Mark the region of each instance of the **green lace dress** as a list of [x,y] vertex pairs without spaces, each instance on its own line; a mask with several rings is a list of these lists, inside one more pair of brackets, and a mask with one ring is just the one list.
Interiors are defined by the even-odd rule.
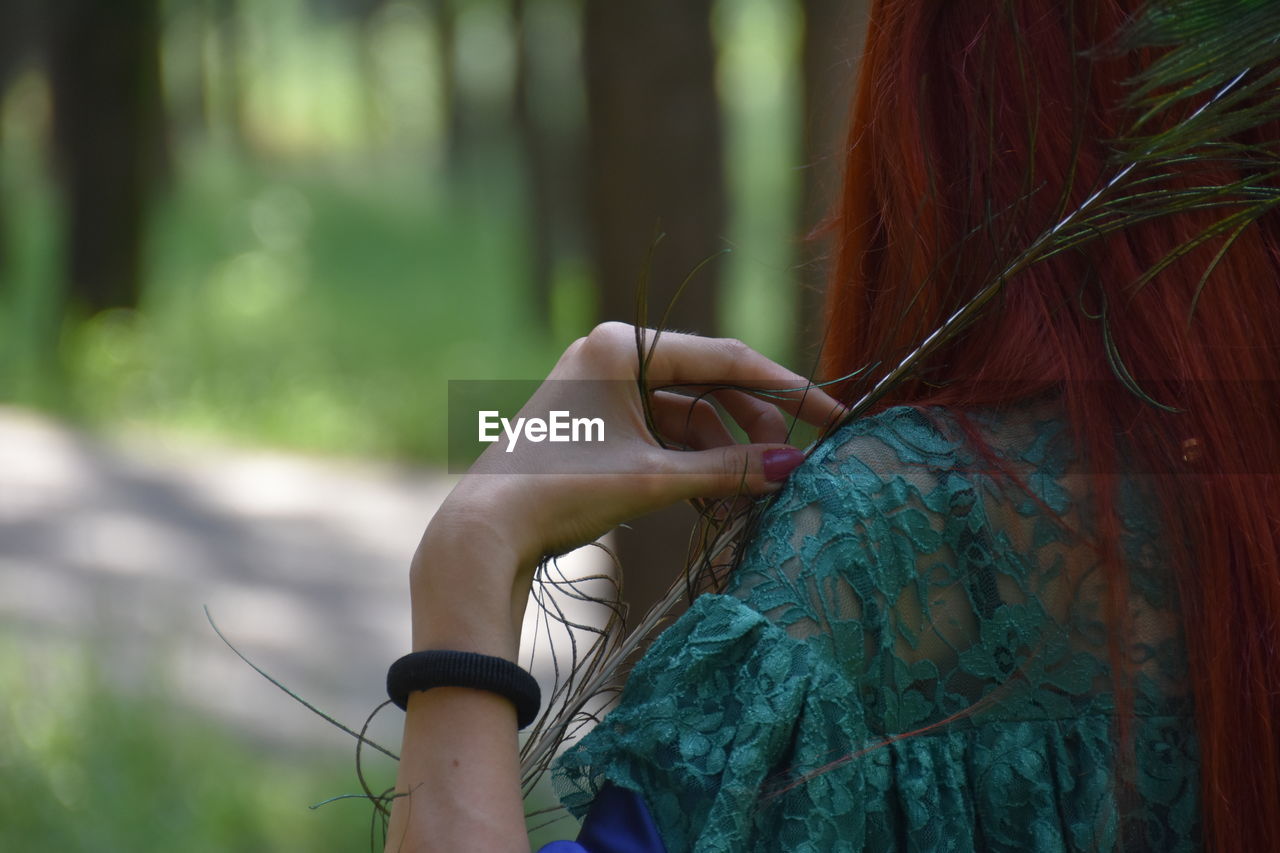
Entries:
[[[1120,479],[1120,499],[1132,629],[1123,649],[1134,717],[1131,749],[1119,749],[1113,723],[1117,704],[1103,603],[1106,585],[1089,546],[1089,488],[1057,407],[1050,403],[1003,413],[970,413],[965,424],[945,411],[895,408],[845,427],[797,470],[764,518],[725,594],[705,595],[659,637],[628,679],[618,707],[558,761],[554,777],[564,805],[580,816],[607,783],[640,794],[670,851],[1057,851],[1148,850],[1174,853],[1198,849],[1197,752],[1176,598],[1164,559],[1164,537],[1139,477]],[[994,456],[975,452],[975,434]]]

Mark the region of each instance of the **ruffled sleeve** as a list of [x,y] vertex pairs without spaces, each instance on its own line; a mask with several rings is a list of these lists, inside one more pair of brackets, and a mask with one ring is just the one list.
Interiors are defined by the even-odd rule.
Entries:
[[826,697],[846,695],[850,687],[800,643],[736,598],[705,594],[671,627],[661,635],[629,677],[618,708],[561,759],[556,770],[557,788],[563,803],[576,815],[583,814],[607,782],[640,793],[660,826],[668,850],[707,849],[743,849],[756,831],[753,818],[760,794],[787,780],[771,778],[771,770],[790,764],[798,732],[815,714],[850,735],[862,728],[853,706],[843,720],[834,720]]

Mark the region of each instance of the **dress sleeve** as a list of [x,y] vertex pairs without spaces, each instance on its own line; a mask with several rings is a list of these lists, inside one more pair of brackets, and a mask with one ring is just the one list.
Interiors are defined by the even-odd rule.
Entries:
[[560,759],[554,777],[563,803],[580,816],[609,784],[642,798],[670,851],[1106,850],[1134,832],[1167,851],[1195,849],[1195,746],[1186,698],[1177,692],[1179,650],[1159,591],[1133,599],[1145,616],[1135,694],[1137,773],[1123,808],[1118,800],[1112,739],[1115,703],[1100,610],[1101,586],[1089,551],[1077,534],[1079,504],[1061,428],[1034,422],[989,444],[1000,463],[971,454],[969,438],[941,415],[895,408],[851,426],[812,454],[764,514],[724,595],[704,595],[658,639],[632,673],[615,711]]
[[[611,784],[640,793],[658,824],[668,850],[712,849],[743,850],[753,834],[753,816],[759,796],[777,782],[771,774],[791,748],[798,721],[817,713],[824,696],[841,696],[849,689],[828,669],[822,668],[804,646],[737,599],[720,595],[704,595],[657,640],[629,677],[618,707],[559,761],[555,774],[558,793],[569,811],[582,816],[605,785]],[[848,732],[857,731],[861,721],[850,717],[840,728]]]

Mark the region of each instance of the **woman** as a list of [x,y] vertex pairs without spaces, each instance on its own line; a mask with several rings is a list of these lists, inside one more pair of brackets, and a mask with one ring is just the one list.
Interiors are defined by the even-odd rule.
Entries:
[[[1280,850],[1280,425],[1272,393],[1280,367],[1280,226],[1273,212],[1222,240],[1176,254],[1222,214],[1194,209],[1076,246],[1017,273],[970,329],[930,352],[868,417],[843,426],[802,464],[773,405],[739,393],[726,406],[752,439],[738,446],[708,413],[662,397],[655,426],[670,438],[694,423],[693,451],[662,450],[650,436],[631,383],[611,383],[605,423],[625,436],[602,470],[586,475],[539,469],[539,456],[487,452],[432,519],[414,560],[411,582],[415,650],[454,649],[514,660],[532,571],[540,557],[589,541],[624,519],[682,498],[778,492],[722,595],[705,596],[658,640],[631,677],[619,708],[562,760],[558,773],[568,806],[581,813],[594,798],[623,805],[669,849]],[[1109,47],[1138,4],[1129,0],[971,0],[934,3],[882,0],[874,5],[851,127],[844,188],[831,228],[837,244],[823,370],[831,379],[898,362],[1008,267],[1019,246],[1032,244],[1108,181],[1112,141],[1132,122],[1125,85],[1153,56]],[[513,702],[496,692],[448,687],[409,693],[403,753],[388,850],[527,850],[519,791]],[[647,378],[651,384],[715,382],[796,389],[802,380],[737,343],[663,334]],[[634,330],[607,324],[568,349],[550,379],[635,379]],[[1165,175],[1164,192],[1232,181],[1232,164],[1200,160]],[[785,394],[777,406],[820,426],[843,410],[821,391]],[[530,412],[556,409],[562,383],[548,382],[530,402]],[[858,377],[838,385],[835,397],[849,404],[869,389]],[[1274,124],[1246,132],[1258,144],[1280,137]]]

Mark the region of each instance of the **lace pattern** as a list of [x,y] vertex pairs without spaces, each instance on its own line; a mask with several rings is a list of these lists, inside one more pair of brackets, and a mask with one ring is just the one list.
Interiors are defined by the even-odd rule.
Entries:
[[557,763],[555,782],[568,809],[581,815],[605,781],[643,795],[669,850],[923,851],[1016,850],[1198,850],[1197,757],[1177,603],[1155,514],[1139,477],[1122,478],[1118,498],[1128,575],[1130,629],[1120,658],[1134,718],[1130,749],[1117,747],[1115,653],[1104,610],[1107,586],[1090,540],[1091,495],[1060,413],[1049,402],[1012,411],[969,414],[897,407],[847,426],[813,453],[766,512],[725,594],[703,596],[657,640],[628,680],[619,707]]

